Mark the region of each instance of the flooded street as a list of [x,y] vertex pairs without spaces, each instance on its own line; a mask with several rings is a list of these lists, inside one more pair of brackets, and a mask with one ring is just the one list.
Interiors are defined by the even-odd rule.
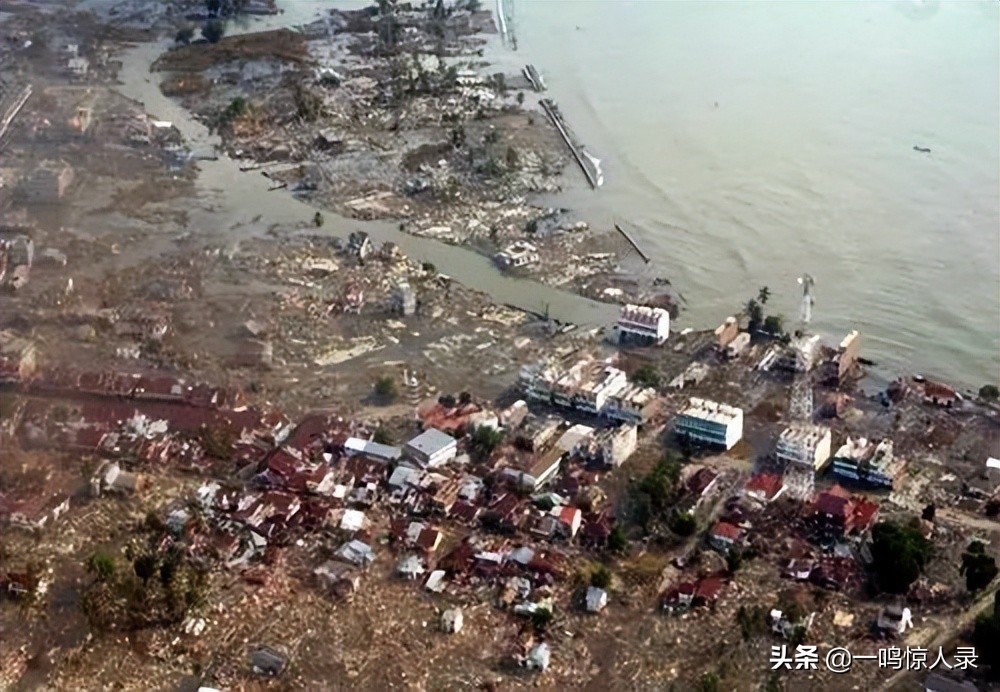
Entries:
[[[548,312],[553,319],[588,326],[601,326],[614,319],[617,308],[534,282],[505,275],[495,268],[491,259],[467,249],[405,234],[394,223],[346,219],[324,209],[324,225],[320,228],[307,227],[304,232],[346,238],[351,231],[363,230],[380,242],[393,241],[409,256],[421,262],[430,262],[442,273],[465,285],[489,294],[494,301],[538,313]],[[269,181],[257,172],[240,172],[238,162],[221,154],[218,160],[198,161],[199,204],[188,209],[188,230],[197,233],[228,233],[224,242],[238,244],[241,238],[262,234],[271,226],[298,226],[312,219],[317,209],[284,192],[268,192]],[[120,73],[120,93],[143,104],[145,110],[157,118],[171,121],[194,151],[220,143],[203,124],[190,117],[186,110],[159,91],[158,84],[163,75],[150,73],[148,68],[156,58],[171,46],[171,41],[138,45],[121,55],[124,66]],[[244,29],[256,31],[299,23],[299,14],[286,15],[249,23]]]

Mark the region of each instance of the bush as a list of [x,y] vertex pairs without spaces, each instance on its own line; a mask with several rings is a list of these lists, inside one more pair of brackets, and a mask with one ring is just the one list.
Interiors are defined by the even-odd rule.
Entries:
[[670,521],[669,526],[671,530],[676,534],[683,537],[691,536],[695,531],[697,527],[697,523],[694,516],[689,512],[675,513]]
[[608,589],[612,580],[612,574],[608,567],[602,564],[596,564],[593,569],[590,576],[590,585],[602,589]]
[[552,611],[546,608],[538,608],[531,614],[531,622],[536,631],[543,632],[547,629],[554,619],[554,615]]
[[767,614],[765,609],[761,606],[754,606],[750,608],[741,605],[737,613],[736,617],[743,639],[748,641],[764,634],[767,630]]
[[644,364],[635,371],[632,376],[632,380],[637,384],[647,387],[658,387],[660,383],[660,377],[655,368],[649,364]]
[[91,574],[99,581],[107,581],[114,574],[115,568],[115,564],[113,558],[108,554],[101,552],[97,552],[90,555],[86,563],[86,571]]
[[764,330],[771,334],[778,335],[783,333],[783,317],[780,315],[769,315],[764,319],[763,326]]
[[998,574],[998,569],[995,559],[986,554],[984,543],[977,541],[972,541],[962,557],[961,573],[965,575],[967,589],[971,592],[976,592],[988,586]]
[[216,43],[221,40],[225,33],[225,24],[218,20],[211,20],[202,27],[201,32],[202,36],[210,43]]
[[387,375],[379,378],[375,383],[374,387],[374,391],[376,395],[384,399],[394,399],[397,393],[395,381],[392,377]]
[[980,398],[985,401],[996,401],[1000,396],[1000,389],[996,386],[992,384],[988,384],[981,387],[978,393]]
[[647,495],[653,508],[660,511],[670,504],[674,496],[680,476],[681,467],[679,462],[670,455],[666,455],[658,461],[655,467],[643,477],[638,486],[639,491]]
[[502,441],[504,436],[502,431],[488,426],[477,426],[470,434],[469,448],[473,458],[477,461],[481,462],[486,460],[494,450]]
[[872,532],[872,547],[873,565],[878,586],[885,591],[898,594],[906,593],[911,585],[919,576],[933,552],[933,545],[921,534],[919,529],[908,525],[887,521],[875,526]]
[[421,267],[423,271],[431,273],[437,273],[436,267],[433,263],[426,261],[422,263]]
[[628,542],[627,536],[621,526],[616,525],[612,529],[609,535],[607,545],[608,549],[614,552],[622,552],[627,548]]
[[183,44],[189,44],[193,40],[195,31],[193,27],[189,25],[185,25],[178,30],[175,36],[175,42]]

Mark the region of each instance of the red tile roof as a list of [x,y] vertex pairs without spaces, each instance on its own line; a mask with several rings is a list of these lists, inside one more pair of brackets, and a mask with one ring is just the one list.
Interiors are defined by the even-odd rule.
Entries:
[[743,531],[738,527],[725,521],[719,521],[713,528],[711,532],[711,536],[733,541],[737,541],[740,537]]
[[762,473],[752,477],[746,484],[744,489],[748,492],[762,493],[766,500],[772,499],[783,487],[783,480],[779,475],[768,473]]

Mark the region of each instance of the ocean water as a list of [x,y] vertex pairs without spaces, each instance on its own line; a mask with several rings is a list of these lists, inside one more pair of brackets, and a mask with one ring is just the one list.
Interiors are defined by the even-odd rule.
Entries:
[[537,66],[566,118],[589,151],[602,159],[606,183],[596,194],[587,189],[577,171],[566,202],[595,225],[609,227],[614,220],[630,222],[654,262],[636,270],[668,276],[688,302],[682,325],[712,327],[765,284],[773,292],[768,308],[796,327],[802,291],[795,281],[804,272],[816,278],[812,330],[835,341],[852,328],[862,332],[866,353],[886,371],[923,372],[968,388],[999,379],[1000,344],[1000,2],[849,2],[801,0],[782,2],[725,2],[577,0],[513,0],[511,24],[518,46],[502,62]]

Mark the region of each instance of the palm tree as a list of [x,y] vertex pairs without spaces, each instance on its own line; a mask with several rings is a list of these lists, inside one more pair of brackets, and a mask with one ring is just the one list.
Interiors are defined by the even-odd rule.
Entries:
[[768,286],[764,286],[759,289],[757,298],[758,302],[762,305],[766,305],[770,295],[770,290]]

